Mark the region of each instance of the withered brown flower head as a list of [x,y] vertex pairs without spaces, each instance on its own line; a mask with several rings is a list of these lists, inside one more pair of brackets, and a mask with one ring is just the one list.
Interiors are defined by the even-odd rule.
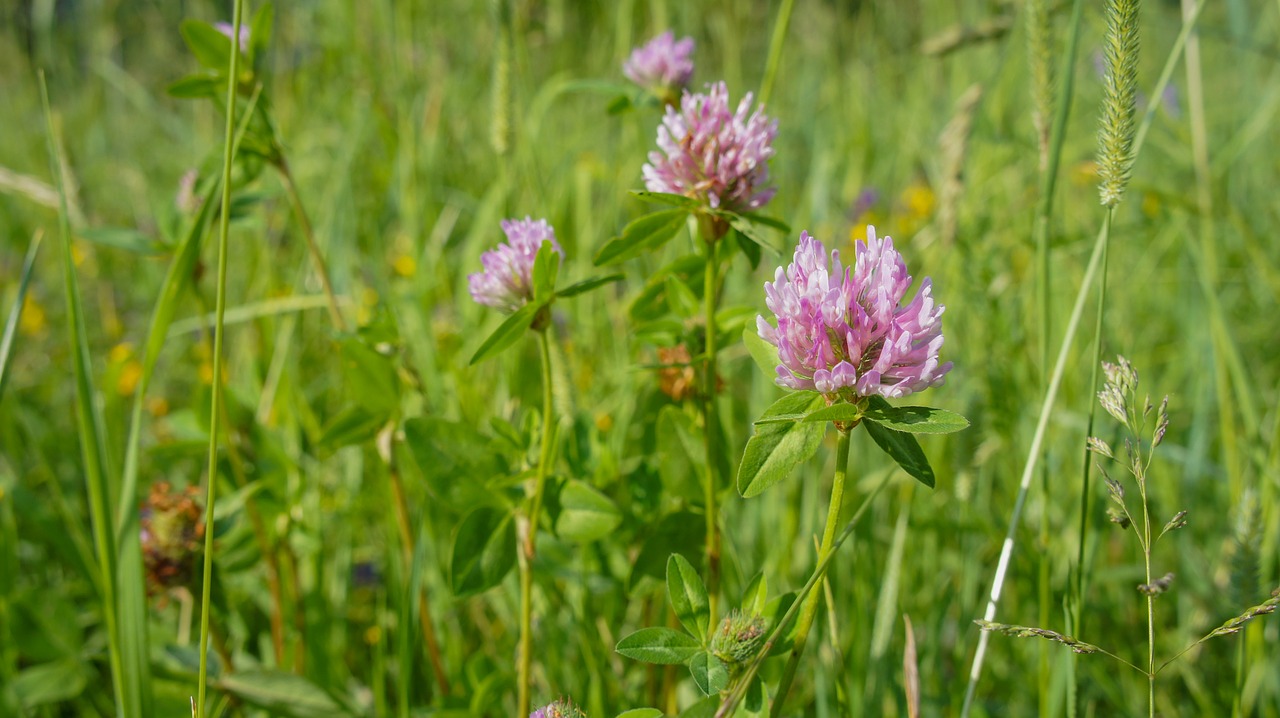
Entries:
[[188,585],[193,577],[196,560],[201,553],[205,528],[202,518],[202,508],[196,500],[200,490],[192,485],[181,491],[175,491],[169,482],[161,481],[152,485],[148,498],[143,502],[140,512],[140,530],[148,596],[163,596],[169,589]]

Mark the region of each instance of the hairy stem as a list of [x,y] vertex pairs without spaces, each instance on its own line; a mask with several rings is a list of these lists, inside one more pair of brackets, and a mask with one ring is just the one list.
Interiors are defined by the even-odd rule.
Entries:
[[[813,622],[821,595],[819,591],[812,591],[806,596],[799,616],[794,646],[790,654],[771,707],[770,716],[776,718],[781,715],[799,663],[807,644],[807,638]],[[839,428],[835,474],[832,486],[827,518],[818,557],[820,563],[825,561],[832,552],[836,529],[839,521],[848,464],[850,441],[850,428]]]
[[539,334],[542,358],[543,380],[543,402],[541,447],[534,487],[519,564],[521,597],[520,622],[520,646],[518,662],[518,716],[529,715],[532,654],[532,603],[533,563],[535,555],[537,526],[542,503],[546,480],[552,458],[553,414],[553,375],[551,363],[549,328],[544,328]]
[[717,332],[715,319],[717,275],[716,243],[708,240],[705,244],[706,256],[704,276],[705,358],[701,395],[704,403],[704,428],[706,471],[704,485],[706,532],[707,586],[711,616],[718,616],[717,609],[720,578],[720,552],[716,502],[718,455],[717,441],[719,429],[716,411],[716,374]]

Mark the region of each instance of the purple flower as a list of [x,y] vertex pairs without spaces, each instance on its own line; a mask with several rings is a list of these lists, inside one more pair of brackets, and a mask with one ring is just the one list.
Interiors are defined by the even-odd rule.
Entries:
[[757,322],[759,336],[779,349],[776,384],[795,390],[816,390],[832,400],[878,395],[894,399],[941,384],[952,363],[939,364],[938,353],[943,343],[940,320],[945,307],[934,303],[931,280],[925,277],[916,296],[905,306],[900,306],[913,280],[889,237],[877,238],[873,227],[868,226],[868,242],[856,242],[854,267],[842,266],[838,251],[831,251],[829,261],[823,244],[803,231],[791,265],[777,269],[774,282],[765,284],[766,304],[778,319],[776,328],[759,316]]
[[[240,29],[239,38],[239,48],[242,53],[247,53],[250,41],[250,29],[248,25],[242,24]],[[233,38],[234,29],[232,24],[224,22],[218,22],[214,24],[214,28],[229,39]]]
[[534,711],[530,714],[529,718],[585,718],[586,714],[579,709],[570,701],[566,699],[560,699]]
[[694,70],[692,55],[694,48],[694,40],[688,36],[676,42],[670,30],[653,39],[648,43],[634,50],[623,66],[623,72],[630,80],[662,97],[674,97],[687,86]]
[[550,241],[555,252],[563,259],[563,253],[555,237],[554,230],[545,219],[534,220],[527,216],[524,220],[505,220],[500,224],[507,237],[507,242],[480,256],[484,271],[468,275],[469,288],[472,298],[478,303],[497,308],[506,313],[514,313],[533,297],[532,274],[534,261],[543,241]]
[[651,152],[642,172],[648,191],[683,195],[704,200],[712,207],[737,211],[758,209],[768,202],[776,192],[775,188],[765,186],[769,179],[767,161],[774,153],[772,143],[777,133],[777,123],[764,114],[761,106],[748,115],[753,97],[749,92],[738,105],[736,112],[730,112],[726,85],[722,81],[709,87],[708,94],[684,93],[679,111],[668,106],[662,125],[658,128],[657,143],[662,152]]

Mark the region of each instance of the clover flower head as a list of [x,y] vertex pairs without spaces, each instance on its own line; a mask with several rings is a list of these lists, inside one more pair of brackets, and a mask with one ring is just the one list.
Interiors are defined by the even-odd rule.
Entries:
[[651,152],[641,172],[649,191],[683,195],[704,201],[711,207],[734,211],[755,210],[765,205],[775,194],[776,188],[769,186],[768,160],[775,154],[772,144],[777,134],[777,122],[764,114],[762,105],[751,111],[753,96],[749,92],[737,106],[736,111],[730,109],[726,83],[720,82],[709,86],[707,93],[683,93],[679,110],[669,106],[657,134],[658,151]]
[[796,390],[817,390],[831,400],[844,399],[850,401],[874,395],[895,399],[942,384],[953,363],[939,363],[939,352],[942,345],[941,317],[945,307],[934,302],[931,279],[923,278],[918,292],[905,307],[902,303],[913,281],[900,254],[894,248],[890,237],[877,238],[873,227],[868,226],[867,242],[857,241],[853,267],[843,265],[836,250],[828,255],[823,244],[803,231],[791,265],[777,269],[774,282],[765,283],[766,305],[777,317],[776,327],[759,316],[756,322],[760,338],[778,348],[777,385]]
[[483,270],[468,276],[470,294],[476,302],[499,309],[505,313],[514,313],[531,299],[533,294],[532,275],[534,261],[543,242],[550,241],[555,252],[563,259],[563,252],[555,237],[554,230],[545,219],[534,220],[527,216],[522,220],[504,220],[501,225],[508,241],[481,255]]
[[579,709],[570,701],[566,699],[560,699],[534,711],[530,714],[529,718],[586,718],[586,714]]
[[628,79],[662,97],[675,97],[688,85],[694,69],[692,58],[695,44],[691,36],[676,41],[672,32],[667,31],[633,51],[623,66],[623,71]]

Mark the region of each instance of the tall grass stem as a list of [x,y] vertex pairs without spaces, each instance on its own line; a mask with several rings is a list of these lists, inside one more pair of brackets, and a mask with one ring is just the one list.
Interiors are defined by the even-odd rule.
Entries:
[[297,189],[297,187],[288,163],[282,158],[279,163],[279,172],[291,207],[299,223],[316,267],[327,302],[331,321],[338,331],[345,332],[347,327],[333,288],[327,263],[317,241],[314,230]]
[[[993,582],[991,594],[984,615],[987,621],[993,620],[1013,548],[1027,489],[1038,459],[1044,431],[1056,397],[1056,386],[1065,367],[1065,360],[1076,333],[1085,298],[1100,260],[1104,234],[1100,231],[1095,243],[1091,260],[1077,294],[1071,320],[1068,324],[1050,385],[1051,393],[1046,395],[1037,424],[1037,428],[1012,514]],[[1151,96],[1160,97],[1167,86],[1185,45],[1188,36],[1194,27],[1207,0],[1200,0],[1193,12],[1186,16],[1181,30],[1172,48]],[[978,680],[980,679],[990,634],[981,631],[961,713],[961,718],[967,718],[970,714]],[[1136,130],[1132,146],[1132,153],[1135,158],[1139,155],[1154,116],[1158,103],[1150,103]]]
[[59,201],[58,219],[63,255],[64,288],[75,385],[77,426],[97,562],[96,570],[102,601],[102,610],[107,636],[109,661],[117,714],[125,716],[140,715],[143,701],[140,682],[143,678],[131,669],[127,671],[119,624],[117,554],[111,520],[111,498],[104,452],[102,419],[97,410],[86,337],[87,333],[74,261],[64,170],[53,120],[45,77],[41,70],[39,78],[42,105],[46,126],[50,169],[55,179]]
[[774,26],[759,96],[759,102],[766,107],[770,98],[780,63],[780,59],[784,45],[794,5],[794,0],[782,0]]
[[207,484],[200,629],[198,691],[195,718],[204,718],[207,680],[209,633],[214,534],[213,527],[217,480],[218,440],[222,400],[224,320],[228,266],[228,256],[235,108],[240,55],[239,39],[243,20],[243,0],[235,0],[233,18],[232,47],[229,64],[220,207],[214,331],[213,375],[211,389],[211,412],[209,431]]

